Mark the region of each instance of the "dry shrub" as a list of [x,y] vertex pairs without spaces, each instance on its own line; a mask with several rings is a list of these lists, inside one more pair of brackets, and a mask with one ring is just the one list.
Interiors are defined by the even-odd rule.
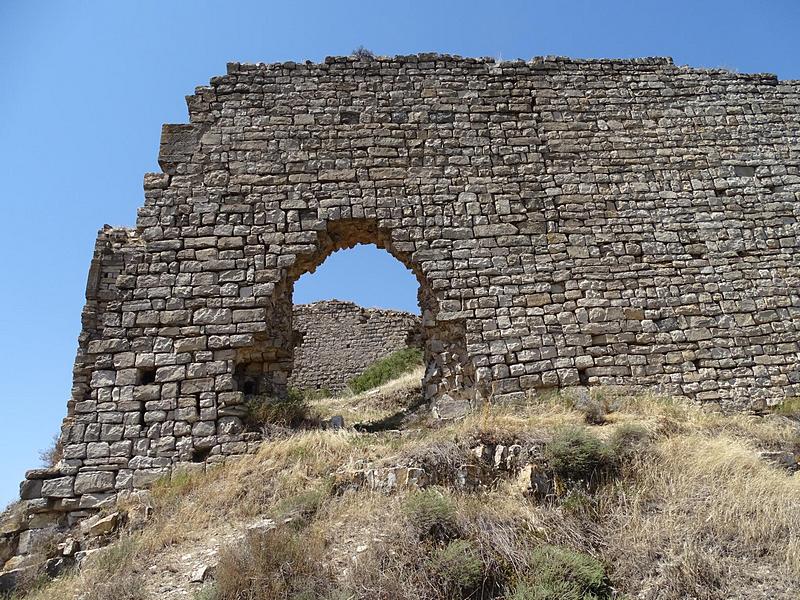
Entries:
[[431,538],[437,540],[448,540],[457,535],[456,516],[456,506],[446,491],[435,488],[429,488],[424,490],[414,491],[407,497],[403,509],[405,514],[413,528],[417,531],[421,538]]
[[59,463],[63,457],[64,448],[60,437],[57,433],[53,437],[50,445],[39,452],[39,457],[42,464],[48,468],[53,467]]
[[296,389],[289,389],[286,396],[279,398],[268,396],[258,396],[247,403],[247,415],[246,420],[251,429],[257,430],[265,426],[278,426],[295,428],[315,421],[309,404],[304,394]]
[[146,600],[148,596],[145,590],[145,582],[143,574],[139,572],[137,556],[139,548],[137,540],[130,537],[124,537],[116,543],[104,549],[89,559],[88,563],[81,571],[80,576],[83,581],[81,587],[88,592],[81,598],[85,600]]
[[313,409],[323,420],[336,415],[343,416],[345,423],[371,424],[390,419],[399,414],[408,414],[420,404],[422,396],[421,383],[425,368],[419,367],[398,377],[382,385],[379,389],[353,395],[348,394],[346,389],[342,394],[320,398],[315,397],[311,399]]
[[311,599],[324,597],[333,587],[332,578],[323,565],[323,542],[309,531],[298,532],[284,527],[266,531],[249,532],[241,544],[222,551],[216,573],[216,589],[219,600],[259,600],[273,598]]

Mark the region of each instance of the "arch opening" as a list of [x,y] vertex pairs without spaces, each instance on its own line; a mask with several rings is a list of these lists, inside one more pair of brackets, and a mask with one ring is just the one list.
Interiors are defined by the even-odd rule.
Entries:
[[[352,372],[332,378],[332,385],[325,385],[325,377],[308,377],[315,357],[303,355],[304,337],[308,335],[297,321],[304,318],[294,305],[294,286],[303,275],[312,273],[334,253],[361,245],[373,245],[392,256],[414,275],[417,285],[418,319],[404,319],[399,311],[390,316],[402,330],[402,340],[398,340],[396,330],[390,343],[354,361],[362,369],[382,356],[377,356],[387,347],[410,346],[422,349],[424,372],[421,384],[421,401],[430,402],[435,414],[446,418],[460,416],[469,408],[475,397],[474,369],[467,356],[465,327],[463,321],[439,320],[439,300],[423,268],[400,244],[393,241],[390,231],[378,227],[375,219],[351,219],[327,223],[308,244],[302,244],[282,271],[282,276],[275,288],[264,331],[253,335],[253,344],[237,351],[234,381],[236,390],[243,394],[246,403],[249,396],[266,394],[276,398],[286,398],[291,387],[341,392]],[[330,331],[329,352],[347,352],[348,337],[354,334],[346,329],[348,322],[354,328],[369,329],[367,322],[372,317],[354,303],[348,306],[326,307],[333,311],[340,310],[350,315],[342,322],[342,329]],[[350,347],[350,356],[357,354],[359,349]],[[309,318],[313,319],[313,305],[309,306]]]

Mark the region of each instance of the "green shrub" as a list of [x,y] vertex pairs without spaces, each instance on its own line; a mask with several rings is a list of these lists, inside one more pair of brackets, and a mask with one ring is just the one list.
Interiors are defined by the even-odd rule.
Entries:
[[395,352],[371,365],[360,375],[350,381],[348,387],[355,393],[360,393],[377,387],[400,376],[422,364],[423,360],[422,349],[409,347]]
[[406,498],[403,510],[406,516],[422,537],[430,537],[436,539],[448,539],[454,536],[456,529],[456,509],[451,499],[435,488],[430,488],[413,492]]
[[169,506],[174,504],[183,498],[195,489],[201,481],[201,474],[175,469],[171,474],[160,478],[155,481],[151,488],[151,495],[158,506]]
[[550,467],[557,476],[566,481],[593,483],[600,477],[613,469],[615,463],[612,449],[602,441],[589,434],[584,428],[568,428],[558,432],[545,449],[545,457]]
[[508,596],[508,600],[603,600],[611,598],[612,594],[603,564],[590,556],[557,546],[543,546],[534,550],[529,561],[530,574],[514,585]]
[[297,427],[311,420],[311,410],[306,398],[301,391],[290,388],[285,398],[279,398],[264,396],[257,396],[247,403],[248,414],[247,419],[249,425],[256,428],[265,425],[279,425],[287,427]]
[[484,576],[485,568],[479,552],[472,542],[464,540],[455,540],[442,547],[436,547],[431,554],[428,567],[435,580],[442,589],[445,595],[459,598],[466,597],[472,597],[471,592],[480,586]]
[[191,600],[219,600],[220,596],[215,583],[210,584],[205,586],[199,590],[194,593]]

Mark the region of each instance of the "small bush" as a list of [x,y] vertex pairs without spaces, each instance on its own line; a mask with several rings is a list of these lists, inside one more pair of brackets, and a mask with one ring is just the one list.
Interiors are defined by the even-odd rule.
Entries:
[[606,422],[607,410],[605,406],[600,402],[594,399],[593,399],[586,403],[582,410],[586,422],[591,425],[601,425]]
[[362,59],[371,59],[375,57],[374,53],[360,44],[357,48],[352,51],[352,56]]
[[530,574],[514,585],[508,597],[509,600],[603,600],[613,597],[603,565],[591,556],[556,546],[543,546],[534,550],[530,559]]
[[471,592],[478,588],[483,580],[485,568],[478,550],[472,542],[464,540],[455,540],[442,547],[438,547],[433,550],[429,559],[429,570],[446,595],[459,598],[472,596]]
[[293,599],[325,597],[331,586],[331,577],[322,565],[322,542],[306,531],[301,534],[284,527],[263,532],[250,532],[243,542],[227,549],[221,553],[216,572],[218,600],[240,600],[276,598],[289,598]]
[[424,490],[412,492],[406,499],[403,509],[406,516],[411,523],[417,530],[422,538],[429,537],[435,539],[444,540],[452,538],[456,531],[456,509],[451,499],[435,488],[429,488]]
[[410,371],[422,364],[423,360],[423,352],[418,348],[409,347],[395,352],[371,365],[360,375],[351,380],[348,386],[353,393],[361,393],[368,390],[373,389]]
[[48,468],[53,467],[59,463],[63,457],[63,445],[61,441],[60,436],[57,434],[53,436],[51,444],[46,448],[39,452],[39,457],[42,464]]
[[298,427],[311,420],[311,410],[306,398],[300,391],[289,388],[286,398],[279,398],[260,396],[253,398],[247,405],[248,412],[247,421],[250,426],[256,428],[266,425],[276,425],[288,427]]
[[554,473],[563,480],[571,482],[578,482],[595,483],[597,479],[611,470],[614,465],[613,452],[605,443],[591,435],[586,430],[579,428],[567,428],[558,433],[545,448],[545,457]]

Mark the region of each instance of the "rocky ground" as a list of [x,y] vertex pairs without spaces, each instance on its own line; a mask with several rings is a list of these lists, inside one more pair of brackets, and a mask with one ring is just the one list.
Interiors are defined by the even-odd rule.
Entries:
[[489,407],[456,423],[435,423],[422,406],[414,408],[419,378],[417,373],[356,397],[317,399],[314,408],[319,423],[343,415],[344,429],[273,429],[259,452],[204,473],[177,473],[148,492],[106,509],[96,519],[43,545],[39,558],[81,565],[64,569],[55,580],[28,564],[17,596],[40,600],[76,598],[95,600],[295,598],[356,599],[423,598],[590,599],[611,598],[672,599],[795,598],[800,585],[800,422],[793,414],[725,415],[662,398],[626,395],[607,390],[561,394],[516,407]]

